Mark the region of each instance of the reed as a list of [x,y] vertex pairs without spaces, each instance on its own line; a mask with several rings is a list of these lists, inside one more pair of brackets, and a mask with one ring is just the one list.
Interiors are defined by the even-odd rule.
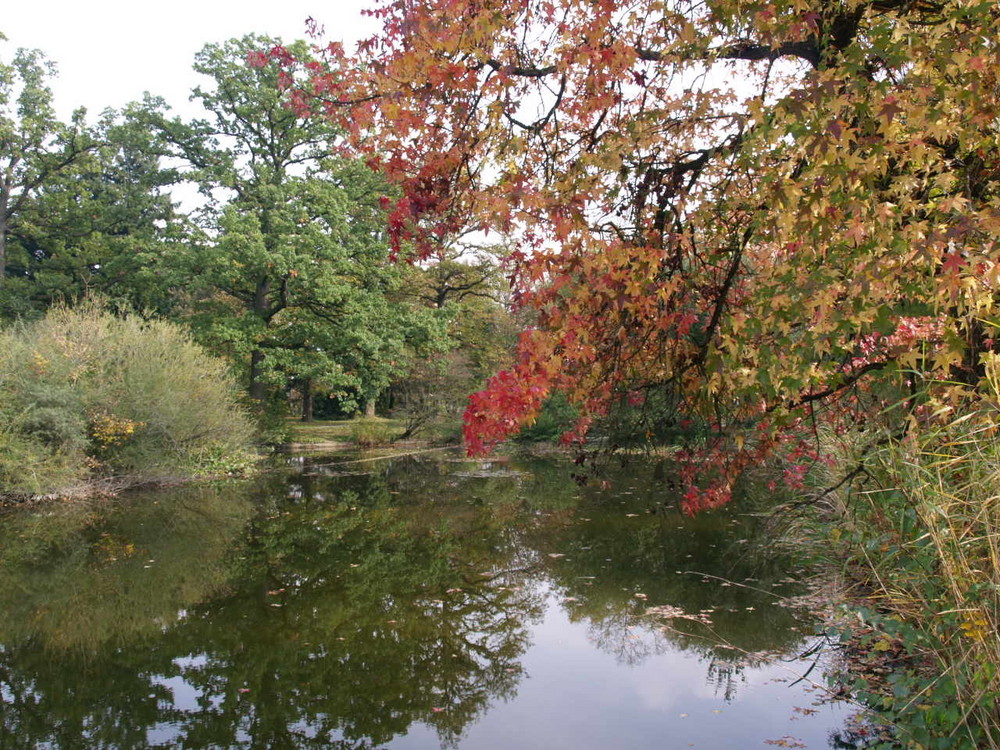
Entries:
[[875,690],[863,674],[858,679],[862,695],[897,727],[899,741],[912,748],[1000,748],[1000,479],[1000,447],[996,383],[985,382],[991,393],[952,400],[950,405],[931,401],[912,416],[904,438],[869,441],[858,483],[834,500],[840,521],[828,531],[841,546],[850,578],[871,607],[861,614],[874,631],[867,644],[875,650],[900,652],[885,683]]

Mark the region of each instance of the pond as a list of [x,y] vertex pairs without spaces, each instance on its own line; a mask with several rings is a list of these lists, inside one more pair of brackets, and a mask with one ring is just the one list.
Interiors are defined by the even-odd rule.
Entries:
[[676,509],[659,466],[638,462],[581,486],[564,462],[532,460],[471,462],[446,451],[393,459],[354,455],[285,457],[285,466],[252,480],[162,490],[90,505],[52,504],[0,516],[0,748],[662,748],[843,747],[849,708],[826,701],[815,653],[825,642],[808,610],[793,605],[802,591],[792,560],[762,541],[756,520],[732,510],[687,518]]

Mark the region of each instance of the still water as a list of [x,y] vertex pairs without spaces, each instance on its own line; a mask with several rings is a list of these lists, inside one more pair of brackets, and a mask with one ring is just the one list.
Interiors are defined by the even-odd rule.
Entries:
[[88,506],[58,504],[0,515],[0,748],[474,748],[838,748],[849,709],[823,700],[821,669],[809,671],[824,640],[808,612],[787,599],[802,592],[792,560],[773,550],[740,508],[690,519],[679,513],[657,467],[637,463],[581,487],[564,463],[539,461],[471,462],[443,452],[390,460],[358,455],[290,457],[284,467],[253,480],[148,493]]

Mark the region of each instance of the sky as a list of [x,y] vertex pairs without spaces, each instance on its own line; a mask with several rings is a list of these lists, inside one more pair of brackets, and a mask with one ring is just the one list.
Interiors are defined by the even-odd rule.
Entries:
[[6,3],[0,15],[0,30],[9,40],[0,44],[0,60],[9,61],[17,47],[37,48],[58,65],[58,77],[51,82],[58,114],[65,119],[80,105],[87,108],[91,122],[106,107],[120,108],[128,102],[141,99],[144,91],[163,97],[177,115],[196,116],[200,112],[187,102],[191,90],[203,80],[190,69],[195,55],[206,43],[218,43],[250,33],[266,34],[287,41],[306,37],[305,20],[311,16],[325,26],[327,41],[343,41],[350,50],[358,40],[375,32],[376,23],[361,16],[360,9],[372,6],[372,0],[168,0],[154,3],[141,0],[20,0]]

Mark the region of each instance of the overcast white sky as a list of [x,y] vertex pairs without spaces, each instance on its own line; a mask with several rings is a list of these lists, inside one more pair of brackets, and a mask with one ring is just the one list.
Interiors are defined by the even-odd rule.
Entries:
[[163,97],[178,114],[197,113],[185,109],[191,89],[201,81],[191,69],[195,53],[207,43],[216,43],[255,32],[290,40],[306,37],[305,18],[312,16],[325,26],[328,40],[344,41],[350,50],[355,42],[376,30],[371,19],[361,18],[360,9],[373,6],[372,0],[168,0],[161,2],[137,0],[7,0],[0,15],[0,30],[9,40],[0,44],[0,60],[9,61],[17,47],[39,48],[58,65],[59,74],[52,86],[59,115],[66,118],[78,105],[87,107],[91,121],[105,107],[119,108],[128,102],[140,99],[144,91]]

